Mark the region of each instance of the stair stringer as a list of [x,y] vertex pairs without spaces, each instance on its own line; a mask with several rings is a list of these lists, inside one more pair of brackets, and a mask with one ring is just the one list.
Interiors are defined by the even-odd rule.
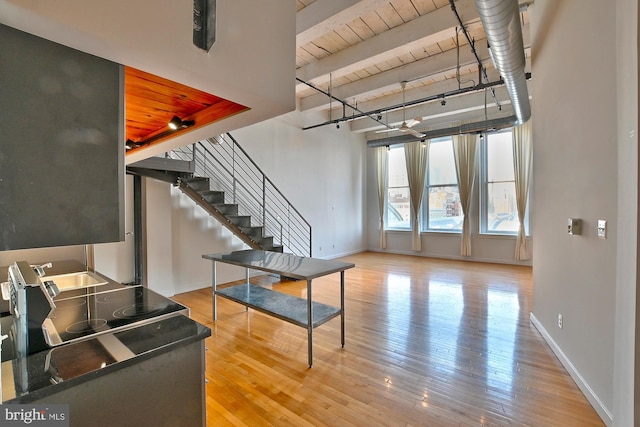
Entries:
[[228,229],[244,243],[252,249],[261,250],[267,250],[277,252],[283,252],[282,246],[276,245],[265,246],[259,242],[248,233],[248,230],[255,229],[258,227],[246,227],[240,226],[233,222],[230,218],[207,201],[200,192],[196,190],[189,185],[188,180],[179,180],[177,185],[180,190],[197,204]]

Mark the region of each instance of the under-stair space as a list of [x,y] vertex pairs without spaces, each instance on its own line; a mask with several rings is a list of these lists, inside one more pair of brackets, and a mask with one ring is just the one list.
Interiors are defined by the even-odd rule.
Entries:
[[164,157],[156,157],[131,164],[127,168],[128,173],[144,176],[169,182],[176,186],[186,195],[251,248],[279,252],[284,252],[302,256],[311,256],[311,226],[266,176],[229,133],[168,152]]

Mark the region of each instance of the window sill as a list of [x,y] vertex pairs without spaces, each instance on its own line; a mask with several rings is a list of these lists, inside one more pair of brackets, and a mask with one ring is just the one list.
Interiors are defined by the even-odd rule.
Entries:
[[[517,234],[512,234],[490,233],[480,233],[476,236],[479,236],[481,238],[494,239],[515,240],[517,239]],[[531,235],[527,235],[526,237],[527,239],[531,239]]]
[[459,236],[462,234],[462,231],[454,230],[427,230],[425,231],[421,231],[421,234],[446,235],[457,236]]

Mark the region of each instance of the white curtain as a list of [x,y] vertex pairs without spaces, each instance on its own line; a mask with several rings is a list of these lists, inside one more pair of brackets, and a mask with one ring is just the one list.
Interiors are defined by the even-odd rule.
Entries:
[[516,201],[519,223],[520,223],[516,242],[515,257],[516,260],[522,260],[529,259],[529,254],[524,224],[525,215],[526,211],[529,191],[532,162],[532,148],[531,119],[524,124],[513,129],[513,152],[515,183]]
[[384,220],[386,205],[388,165],[388,148],[383,146],[379,147],[376,147],[375,152],[376,163],[377,181],[378,203],[380,224],[379,222],[380,234],[379,238],[380,240],[380,248],[385,249],[386,247],[386,234]]
[[478,135],[466,135],[455,135],[452,137],[455,163],[460,196],[461,206],[463,213],[461,252],[463,256],[471,256],[471,233],[469,221],[469,215],[471,203],[471,199],[476,172]]
[[428,155],[428,140],[424,143],[418,141],[410,143],[406,143],[404,149],[407,173],[409,186],[411,205],[410,221],[412,233],[412,249],[415,251],[421,251],[421,243],[419,225],[419,218],[418,214],[420,209],[424,189]]

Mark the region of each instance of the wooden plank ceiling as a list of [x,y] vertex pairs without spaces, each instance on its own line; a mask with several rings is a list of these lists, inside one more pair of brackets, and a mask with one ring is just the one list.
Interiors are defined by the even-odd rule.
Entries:
[[[309,83],[364,112],[403,104],[401,81],[406,81],[406,103],[482,83],[499,80],[499,74],[494,68],[488,52],[486,36],[474,0],[344,0],[338,3],[330,0],[296,0],[297,11],[296,76],[304,82],[296,81],[296,93],[301,111],[323,111],[328,120],[349,116],[352,112],[305,83]],[[461,120],[474,121],[497,115],[504,116],[509,115],[509,99],[501,88],[498,92],[499,108],[490,94],[485,106],[485,93],[472,92],[443,103],[439,100],[406,107],[406,117],[422,119],[416,129],[425,129]],[[349,120],[351,132],[367,132],[367,139],[374,137],[375,131],[386,128],[372,119]],[[528,0],[519,0],[521,7],[521,19],[528,70],[530,61]],[[452,2],[458,12],[487,73],[488,78],[480,78],[478,65],[471,48],[452,9]],[[401,108],[385,110],[384,122],[396,126],[401,123],[405,114]]]
[[[247,110],[247,107],[185,85],[130,67],[125,67],[126,140],[128,144],[127,153],[161,142],[175,136],[179,133],[186,132]],[[175,115],[184,121],[193,121],[193,126],[173,131],[168,127],[168,123]]]

